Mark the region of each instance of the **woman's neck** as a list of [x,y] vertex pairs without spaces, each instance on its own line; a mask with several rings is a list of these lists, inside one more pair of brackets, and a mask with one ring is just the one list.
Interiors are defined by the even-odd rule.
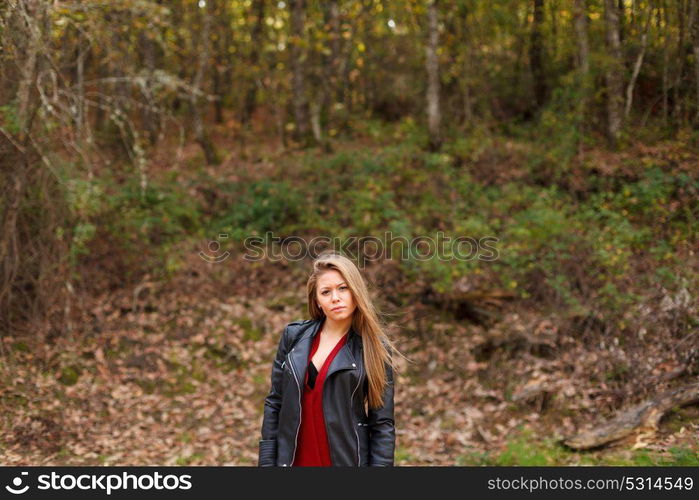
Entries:
[[348,332],[351,326],[352,322],[352,318],[351,316],[347,318],[339,321],[333,320],[330,318],[326,317],[322,327],[323,333],[329,337],[338,339]]

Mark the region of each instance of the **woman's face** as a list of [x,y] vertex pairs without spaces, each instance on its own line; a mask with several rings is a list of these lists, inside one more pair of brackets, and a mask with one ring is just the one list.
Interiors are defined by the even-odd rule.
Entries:
[[317,281],[316,298],[319,305],[327,317],[336,320],[342,320],[352,316],[356,307],[352,294],[342,275],[337,270],[329,270],[320,275]]

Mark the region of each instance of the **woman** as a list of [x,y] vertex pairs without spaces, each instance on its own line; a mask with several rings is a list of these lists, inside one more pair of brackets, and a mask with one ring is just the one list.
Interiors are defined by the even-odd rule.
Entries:
[[393,353],[399,354],[387,336],[369,296],[367,287],[359,271],[352,261],[338,253],[324,253],[315,260],[312,273],[307,282],[308,309],[312,319],[290,323],[283,331],[272,369],[271,389],[265,400],[259,454],[259,466],[392,466],[394,461],[395,437],[394,418]]

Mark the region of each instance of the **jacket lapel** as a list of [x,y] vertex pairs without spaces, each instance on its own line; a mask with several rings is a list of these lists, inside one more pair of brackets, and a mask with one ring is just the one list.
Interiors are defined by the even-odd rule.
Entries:
[[[298,379],[299,388],[303,389],[310,351],[313,339],[318,332],[324,320],[325,319],[312,322],[309,327],[303,332],[288,356],[295,374]],[[349,370],[358,369],[357,362],[353,353],[355,346],[361,343],[359,335],[355,333],[354,329],[350,327],[347,340],[344,346],[339,350],[329,366],[326,379],[330,377],[333,373],[344,370]]]
[[343,370],[359,369],[358,368],[354,355],[352,354],[353,348],[358,336],[354,331],[352,327],[350,327],[347,340],[344,346],[339,350],[329,366],[326,378],[327,379],[334,373]]
[[308,359],[313,339],[322,323],[322,320],[316,320],[310,324],[308,328],[302,333],[299,339],[288,355],[292,368],[297,378],[299,388],[302,392],[304,385]]

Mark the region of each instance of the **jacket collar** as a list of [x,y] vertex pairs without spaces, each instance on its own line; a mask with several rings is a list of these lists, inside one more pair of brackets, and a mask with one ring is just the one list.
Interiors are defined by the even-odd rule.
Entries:
[[[326,318],[312,320],[301,334],[292,351],[288,354],[298,378],[299,385],[303,385],[307,368],[310,351],[314,338],[318,333]],[[351,325],[348,335],[347,341],[343,347],[339,350],[329,366],[326,378],[327,380],[334,373],[343,370],[355,370],[359,368],[355,355],[362,352],[356,348],[361,346],[361,336],[357,334]]]

